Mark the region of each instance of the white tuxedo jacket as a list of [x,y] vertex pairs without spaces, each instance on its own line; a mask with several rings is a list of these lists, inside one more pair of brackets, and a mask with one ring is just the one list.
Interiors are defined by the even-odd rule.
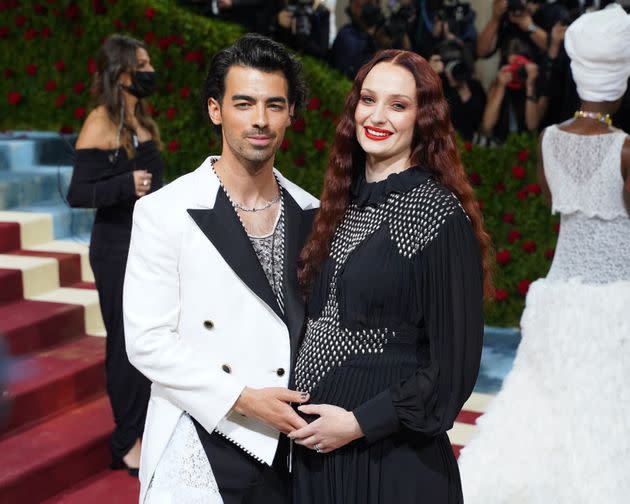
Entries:
[[212,169],[209,157],[199,168],[138,201],[134,210],[132,234],[124,286],[123,303],[126,347],[130,362],[153,382],[143,439],[140,473],[142,503],[151,478],[182,412],[187,412],[209,432],[216,430],[260,461],[271,464],[277,448],[278,431],[230,411],[244,387],[287,387],[292,365],[304,322],[304,307],[297,284],[296,265],[300,249],[318,205],[318,200],[275,172],[284,190],[285,226],[285,268],[284,315],[281,310],[240,221]]

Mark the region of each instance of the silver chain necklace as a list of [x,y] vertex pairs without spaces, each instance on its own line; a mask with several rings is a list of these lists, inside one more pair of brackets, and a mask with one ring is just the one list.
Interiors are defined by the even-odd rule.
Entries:
[[216,159],[211,159],[211,168],[215,175],[219,180],[221,186],[224,190],[234,208],[241,210],[241,211],[250,213],[259,212],[267,209],[273,205],[277,204],[281,198],[281,194],[280,185],[274,173],[274,177],[278,186],[278,195],[274,198],[272,200],[268,200],[262,207],[246,207],[241,204],[233,199],[229,194],[223,184],[215,169],[214,162],[215,164]]

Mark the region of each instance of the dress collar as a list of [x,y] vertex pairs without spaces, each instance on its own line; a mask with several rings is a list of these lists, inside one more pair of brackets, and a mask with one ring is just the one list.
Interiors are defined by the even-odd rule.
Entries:
[[351,188],[351,201],[360,207],[365,206],[376,206],[384,202],[391,193],[404,193],[423,183],[427,180],[432,177],[432,173],[428,170],[419,166],[414,166],[397,173],[392,173],[385,180],[368,183],[363,172],[353,181]]

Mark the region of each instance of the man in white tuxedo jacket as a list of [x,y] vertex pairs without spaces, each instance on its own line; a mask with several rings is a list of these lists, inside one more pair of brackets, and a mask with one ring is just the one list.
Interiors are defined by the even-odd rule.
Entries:
[[318,205],[316,199],[286,179],[273,168],[274,157],[286,130],[304,100],[304,87],[300,78],[301,66],[281,45],[259,35],[247,35],[214,57],[203,88],[204,106],[214,127],[221,132],[223,143],[221,157],[208,157],[199,168],[136,202],[124,291],[124,312],[126,344],[130,362],[153,382],[143,440],[140,471],[141,489],[140,502],[183,502],[263,503],[287,502],[289,445],[284,434],[306,424],[289,403],[304,403],[309,396],[287,388],[304,322],[304,304],[297,280],[297,260]]

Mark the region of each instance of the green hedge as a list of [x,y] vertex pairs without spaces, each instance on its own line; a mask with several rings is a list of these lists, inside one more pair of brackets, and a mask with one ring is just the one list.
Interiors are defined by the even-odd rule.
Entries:
[[[167,177],[171,179],[194,168],[211,152],[219,152],[219,143],[200,111],[198,91],[211,56],[243,33],[243,28],[200,17],[165,0],[86,0],[79,2],[56,0],[29,1],[5,0],[0,3],[0,40],[5,50],[0,52],[0,97],[1,101],[0,130],[30,129],[77,132],[90,106],[90,89],[95,55],[104,38],[115,32],[127,34],[146,41],[154,65],[160,74],[159,91],[150,101],[163,138]],[[499,299],[487,307],[487,322],[496,325],[516,325],[522,310],[526,283],[545,274],[550,261],[545,257],[555,244],[555,224],[534,185],[535,139],[524,136],[511,138],[503,148],[485,149],[462,145],[463,159],[483,203],[486,220],[502,263],[497,265],[496,278]],[[334,133],[335,119],[341,110],[344,98],[350,87],[349,81],[318,61],[303,56],[310,97],[303,115],[288,132],[277,158],[277,166],[290,178],[314,194],[319,194],[329,146]],[[504,222],[504,212],[514,214],[513,223]],[[520,232],[521,238],[509,237],[515,231]]]

